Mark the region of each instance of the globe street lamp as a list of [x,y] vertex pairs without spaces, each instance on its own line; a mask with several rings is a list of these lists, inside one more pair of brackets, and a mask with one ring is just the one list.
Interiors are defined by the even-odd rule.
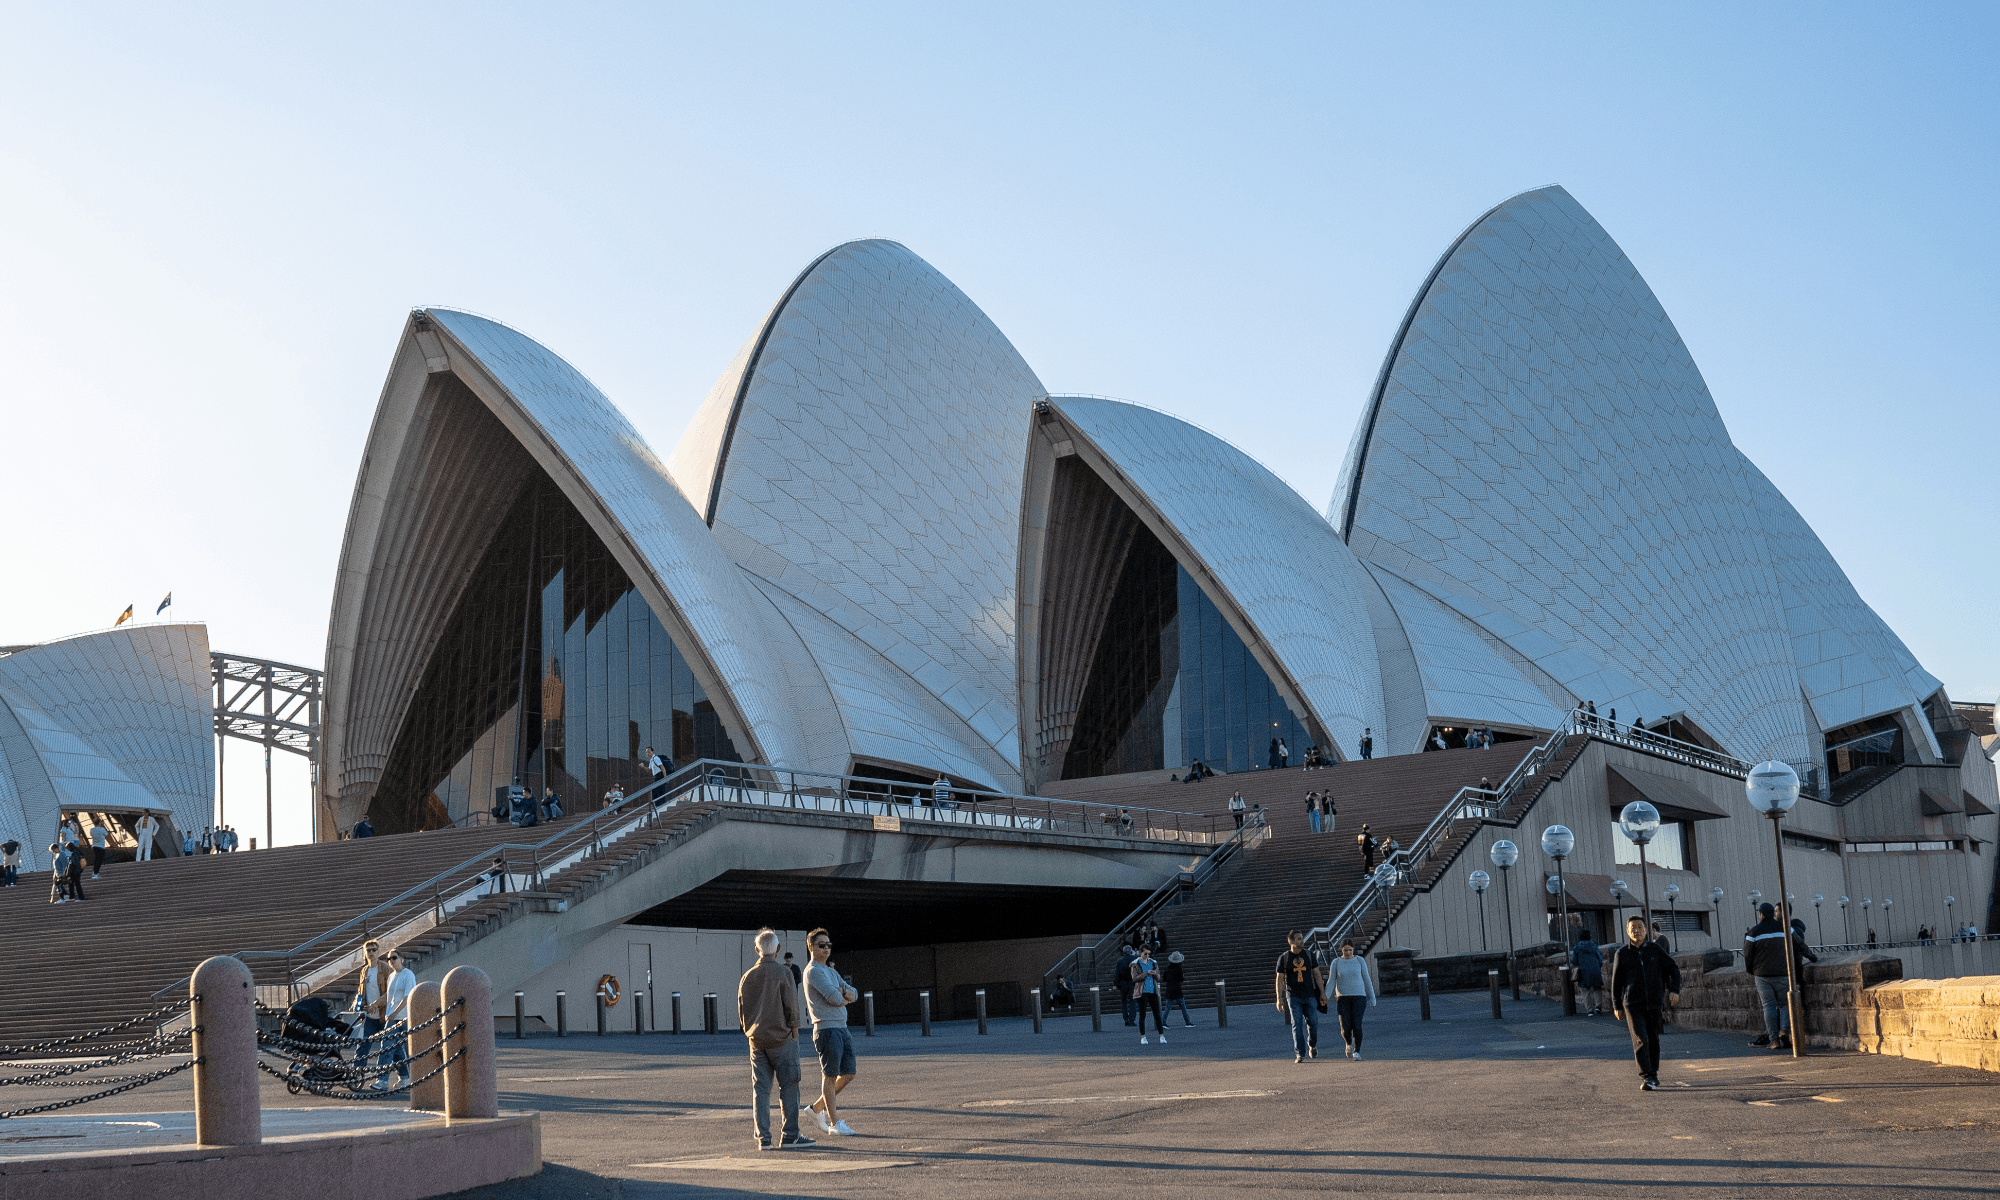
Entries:
[[1670,945],[1672,952],[1677,954],[1677,900],[1681,890],[1677,884],[1670,884],[1663,890],[1670,906],[1670,919],[1669,923]]
[[1711,900],[1713,929],[1718,948],[1720,944],[1720,903],[1727,893],[1719,886],[1715,886],[1710,889],[1709,895]]
[[1779,892],[1787,901],[1780,918],[1788,986],[1787,1000],[1790,1018],[1792,1055],[1803,1058],[1806,1038],[1803,1006],[1799,986],[1797,958],[1792,943],[1790,894],[1786,889],[1783,845],[1779,822],[1797,802],[1801,786],[1796,771],[1785,763],[1773,760],[1754,766],[1745,782],[1746,796],[1752,806],[1770,819],[1777,859]]
[[1947,895],[1945,899],[1948,915],[1948,923],[1953,925],[1953,932],[1950,939],[1955,943],[1959,940],[1958,935],[1958,928],[1955,923],[1955,919],[1952,915],[1953,906],[1955,902],[1955,896]]
[[1616,908],[1616,914],[1614,918],[1614,928],[1622,931],[1623,927],[1622,909],[1624,900],[1629,893],[1629,885],[1624,879],[1615,879],[1610,886],[1610,890],[1613,895]]
[[1483,897],[1491,882],[1491,876],[1485,871],[1476,869],[1468,876],[1468,884],[1478,897],[1482,943],[1482,952],[1486,952],[1488,948],[1487,932],[1483,906]]
[[1872,904],[1871,898],[1864,896],[1861,903],[1864,913],[1864,928],[1869,942],[1873,943],[1873,932],[1868,911]]
[[1643,914],[1650,930],[1651,916],[1649,876],[1646,852],[1646,846],[1657,833],[1661,823],[1658,811],[1652,804],[1639,799],[1628,804],[1621,810],[1618,823],[1620,831],[1638,848],[1642,878]]
[[1819,943],[1824,946],[1823,917],[1821,907],[1825,899],[1824,894],[1814,894],[1812,899],[1816,915],[1816,923]]
[[1885,940],[1887,944],[1894,944],[1893,927],[1890,921],[1889,913],[1894,901],[1886,898],[1880,903],[1884,913],[1885,924],[1884,928]]
[[1837,899],[1842,912],[1844,944],[1849,945],[1853,944],[1849,906],[1851,902],[1849,896],[1842,895]]
[[1557,898],[1559,918],[1558,925],[1565,969],[1569,963],[1569,938],[1567,920],[1567,903],[1566,886],[1563,876],[1563,860],[1573,852],[1575,841],[1574,834],[1566,827],[1558,824],[1547,827],[1541,837],[1541,845],[1544,853],[1556,862]]
[[1511,917],[1511,890],[1507,883],[1509,870],[1517,863],[1520,851],[1517,845],[1510,840],[1502,839],[1496,841],[1490,849],[1490,860],[1502,873],[1502,889],[1505,908],[1508,934],[1508,971],[1514,999],[1520,1001],[1520,985],[1516,966],[1514,944],[1514,930]]
[[1394,913],[1391,892],[1392,888],[1398,880],[1398,870],[1393,863],[1385,862],[1376,869],[1373,878],[1381,893],[1387,918],[1387,928],[1388,948],[1393,950],[1395,946],[1393,934]]

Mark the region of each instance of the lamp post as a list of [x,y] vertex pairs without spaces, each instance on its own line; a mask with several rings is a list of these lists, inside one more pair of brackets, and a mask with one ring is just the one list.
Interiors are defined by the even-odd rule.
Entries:
[[1853,944],[1849,906],[1851,902],[1848,896],[1843,895],[1838,898],[1838,904],[1842,911],[1844,944],[1849,945]]
[[1567,921],[1567,901],[1566,888],[1563,877],[1563,862],[1574,850],[1575,836],[1566,826],[1552,825],[1545,829],[1541,837],[1541,845],[1544,853],[1556,862],[1557,878],[1558,925],[1565,969],[1569,963],[1569,939]]
[[1677,900],[1681,890],[1677,884],[1670,884],[1663,890],[1670,906],[1670,919],[1669,924],[1670,950],[1677,955]]
[[1642,878],[1642,914],[1647,922],[1649,939],[1651,922],[1650,889],[1646,847],[1660,828],[1660,817],[1657,809],[1650,803],[1642,800],[1629,803],[1621,811],[1618,824],[1620,831],[1638,848]]
[[1885,923],[1884,927],[1885,943],[1894,944],[1893,929],[1889,914],[1893,903],[1892,899],[1885,898],[1881,903]]
[[1873,902],[1869,897],[1864,896],[1861,902],[1864,915],[1864,939],[1873,932],[1870,924],[1869,910]]
[[1724,889],[1719,886],[1715,886],[1710,889],[1709,895],[1711,900],[1713,929],[1718,949],[1720,945],[1720,903],[1726,894]]
[[1468,884],[1478,897],[1480,924],[1482,939],[1482,953],[1489,949],[1483,906],[1483,897],[1491,882],[1491,875],[1483,870],[1474,870],[1469,875]]
[[1387,922],[1388,949],[1394,949],[1393,925],[1394,915],[1391,891],[1398,878],[1398,871],[1394,863],[1384,862],[1375,870],[1374,879],[1381,891]]
[[1511,890],[1507,883],[1509,870],[1519,859],[1519,847],[1510,840],[1502,839],[1496,841],[1490,849],[1490,860],[1502,873],[1502,888],[1508,932],[1508,971],[1514,999],[1520,1001],[1520,986],[1516,967],[1514,943],[1514,929],[1511,918]]
[[1816,916],[1816,924],[1819,944],[1824,945],[1823,919],[1821,908],[1825,898],[1822,894],[1814,894],[1812,898]]
[[1955,919],[1952,914],[1955,897],[1951,895],[1947,895],[1944,900],[1947,907],[1948,919],[1947,923],[1953,925],[1953,932],[1950,938],[1954,944],[1958,941],[1958,928],[1955,923]]
[[1616,908],[1614,919],[1614,932],[1611,936],[1615,939],[1622,936],[1623,922],[1622,910],[1624,899],[1629,893],[1629,886],[1624,879],[1614,879],[1610,886]]
[[1797,957],[1792,946],[1790,895],[1786,888],[1782,837],[1779,822],[1796,803],[1799,795],[1800,781],[1795,770],[1783,762],[1772,760],[1752,768],[1745,784],[1747,798],[1753,807],[1770,819],[1777,859],[1779,892],[1786,900],[1785,910],[1780,917],[1788,985],[1787,1001],[1790,1015],[1792,1053],[1795,1058],[1803,1057],[1806,1038],[1803,1006],[1799,986]]

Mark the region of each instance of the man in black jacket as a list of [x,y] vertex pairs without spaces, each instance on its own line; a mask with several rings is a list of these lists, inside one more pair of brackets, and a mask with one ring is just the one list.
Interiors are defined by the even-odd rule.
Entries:
[[1647,920],[1635,915],[1626,924],[1626,942],[1613,952],[1610,983],[1614,1018],[1627,1022],[1644,1091],[1657,1091],[1660,1045],[1666,1008],[1677,1000],[1682,978],[1678,966],[1662,947],[1650,940]]
[[1744,964],[1761,998],[1765,1032],[1749,1044],[1754,1047],[1788,1048],[1789,1013],[1788,1002],[1787,940],[1784,926],[1776,919],[1774,905],[1768,902],[1759,906],[1760,921],[1747,932],[1744,941]]

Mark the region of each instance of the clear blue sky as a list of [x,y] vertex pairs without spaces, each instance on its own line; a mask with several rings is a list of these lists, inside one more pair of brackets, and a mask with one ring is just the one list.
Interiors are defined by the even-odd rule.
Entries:
[[207,620],[219,648],[317,665],[351,486],[398,326],[410,304],[449,303],[498,317],[541,339],[598,381],[665,455],[730,354],[799,268],[838,240],[887,235],[928,258],[986,309],[1051,387],[1144,400],[1226,435],[1324,507],[1365,391],[1410,297],[1443,247],[1486,207],[1523,188],[1560,181],[1618,237],[1679,325],[1736,438],[1814,525],[1868,599],[1960,699],[2000,693],[2000,639],[1994,638],[1996,382],[1996,8],[1992,6],[1494,5],[1259,8],[1088,6],[563,5],[98,6],[12,3],[0,39],[0,440],[0,511],[8,544],[0,643],[104,627],[128,602]]

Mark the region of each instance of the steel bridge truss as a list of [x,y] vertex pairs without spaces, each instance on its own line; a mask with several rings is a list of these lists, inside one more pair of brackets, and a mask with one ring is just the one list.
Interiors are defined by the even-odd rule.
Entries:
[[[317,796],[321,759],[321,720],[324,680],[322,672],[294,665],[215,652],[210,655],[215,692],[213,713],[217,747],[217,824],[226,823],[226,794],[223,771],[223,754],[227,739],[234,738],[260,744],[264,747],[266,806],[265,846],[271,846],[274,827],[271,756],[275,749],[303,756],[310,763],[312,794]],[[317,840],[318,805],[309,804],[314,823],[313,837]]]

